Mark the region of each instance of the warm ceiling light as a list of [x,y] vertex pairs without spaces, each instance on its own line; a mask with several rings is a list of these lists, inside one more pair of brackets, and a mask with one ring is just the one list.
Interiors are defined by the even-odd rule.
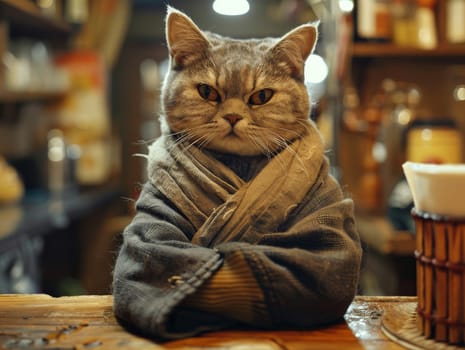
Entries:
[[349,13],[353,11],[354,7],[354,3],[353,0],[339,0],[339,7],[341,11],[345,13]]
[[213,7],[214,11],[220,14],[225,15],[234,16],[239,15],[243,15],[249,11],[250,6],[247,0],[215,0],[213,3]]

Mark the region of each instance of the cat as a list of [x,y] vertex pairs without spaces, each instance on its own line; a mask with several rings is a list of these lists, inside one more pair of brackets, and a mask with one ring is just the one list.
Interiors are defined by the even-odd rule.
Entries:
[[304,62],[314,49],[318,34],[316,24],[304,24],[280,39],[267,38],[243,40],[233,39],[201,30],[187,17],[171,8],[167,23],[167,40],[172,59],[172,68],[167,75],[162,88],[163,114],[171,132],[180,133],[186,141],[201,147],[224,153],[246,156],[255,156],[261,154],[271,155],[285,147],[304,133],[305,125],[309,123],[310,101],[304,81]]
[[169,8],[166,23],[166,34],[170,58],[170,68],[162,87],[162,135],[149,146],[147,180],[136,203],[137,213],[123,234],[123,243],[117,257],[113,277],[114,310],[118,320],[149,336],[168,339],[185,337],[208,331],[241,325],[263,328],[306,328],[340,320],[356,293],[361,257],[360,240],[355,227],[353,201],[345,197],[338,183],[328,172],[329,167],[320,133],[309,117],[310,101],[304,82],[304,62],[314,49],[318,34],[315,24],[303,24],[280,38],[237,40],[200,30],[188,16]]

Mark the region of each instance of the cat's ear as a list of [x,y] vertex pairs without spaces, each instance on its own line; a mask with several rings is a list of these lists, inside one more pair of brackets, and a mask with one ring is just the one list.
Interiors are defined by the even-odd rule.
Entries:
[[166,21],[166,38],[170,54],[175,67],[183,67],[200,58],[204,55],[209,45],[208,41],[201,31],[189,17],[183,13],[169,6]]
[[271,52],[278,64],[285,66],[289,70],[291,74],[303,80],[304,72],[304,65],[307,58],[314,50],[318,35],[317,23],[312,23],[299,26],[285,35],[272,47]]

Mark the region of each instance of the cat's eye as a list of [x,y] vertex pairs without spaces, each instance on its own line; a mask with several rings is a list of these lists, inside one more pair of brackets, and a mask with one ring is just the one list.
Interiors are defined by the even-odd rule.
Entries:
[[248,103],[251,105],[262,105],[266,103],[270,100],[274,93],[272,89],[263,89],[256,92],[250,96]]
[[216,90],[212,87],[206,84],[199,84],[197,87],[200,96],[206,100],[208,100],[214,102],[220,102],[221,98],[217,90]]

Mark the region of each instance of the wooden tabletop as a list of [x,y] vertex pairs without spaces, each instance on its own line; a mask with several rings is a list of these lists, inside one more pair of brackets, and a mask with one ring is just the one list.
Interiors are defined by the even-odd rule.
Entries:
[[54,298],[47,295],[36,294],[32,295],[0,295],[0,349],[18,349],[22,350],[43,349],[68,350],[141,349],[175,349],[256,350],[289,350],[293,349],[344,350],[358,349],[383,350],[404,349],[387,338],[381,330],[381,320],[383,313],[397,305],[417,302],[414,297],[356,297],[345,315],[345,321],[325,328],[302,331],[276,331],[232,330],[208,333],[201,336],[180,340],[161,343],[135,336],[120,327],[114,317],[112,310],[112,296],[82,296]]

